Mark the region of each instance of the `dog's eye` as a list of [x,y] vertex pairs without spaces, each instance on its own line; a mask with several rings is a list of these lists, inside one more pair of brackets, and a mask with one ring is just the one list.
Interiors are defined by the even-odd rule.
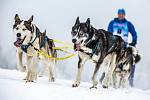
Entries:
[[16,31],[17,30],[20,28],[16,27]]
[[27,29],[24,28],[21,30],[25,31]]
[[87,27],[86,29],[85,27],[83,31],[86,33],[88,31]]
[[76,35],[76,32],[74,31],[70,32],[73,34],[71,35]]

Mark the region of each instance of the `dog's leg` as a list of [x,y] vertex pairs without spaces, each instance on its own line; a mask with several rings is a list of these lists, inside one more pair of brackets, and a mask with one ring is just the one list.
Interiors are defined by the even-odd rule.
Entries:
[[44,59],[45,58],[41,59],[41,57],[39,57],[40,62],[39,60],[40,64],[41,63],[40,65],[43,65],[44,63],[44,66],[40,67],[38,71],[38,77],[43,77],[47,72],[47,66],[45,66]]
[[116,74],[114,70],[112,77],[113,78],[111,83],[114,88],[116,88],[116,83],[115,85],[116,81]]
[[123,85],[127,88],[129,88],[129,79],[128,81],[130,74],[130,72],[127,72],[124,80],[125,80],[125,85]]
[[16,53],[17,59],[17,70],[21,70],[19,71],[25,72],[26,71],[26,67],[24,66],[23,65],[22,60],[23,52],[20,51],[18,47],[17,51],[17,55]]
[[103,79],[100,80],[101,84],[104,78],[106,73],[107,73],[111,63],[111,55],[107,55],[103,61],[104,65],[104,66],[101,67],[103,71],[102,71],[104,74],[103,78],[101,77]]
[[[110,66],[112,58],[112,54],[110,54],[106,56],[103,62],[104,62],[105,66],[104,67],[105,71],[104,69],[105,73],[105,76],[102,81],[101,84],[102,82],[102,86],[106,80],[106,73],[107,75],[110,67]],[[104,81],[104,79],[105,79],[105,80]]]
[[112,76],[114,71],[116,67],[116,63],[115,65],[116,61],[116,55],[117,57],[116,53],[113,53],[112,55],[110,67],[108,68],[108,72],[107,72],[105,77],[103,81],[103,88],[109,88],[107,87],[111,84],[109,83],[112,82]]
[[122,71],[122,76],[121,87],[124,88],[126,87],[126,79],[127,75],[126,77],[127,72],[126,71]]
[[84,65],[87,60],[86,58],[82,58],[79,56],[78,66],[78,70],[75,83],[71,85],[73,86],[71,87],[78,87],[80,83],[81,79],[81,75],[83,68]]
[[131,66],[130,66],[129,62],[127,65],[126,63],[123,67],[122,76],[122,83],[121,84],[123,88],[124,88],[128,87],[129,83],[128,85],[129,82],[128,80],[130,73],[129,75],[129,70]]
[[37,59],[32,57],[33,56],[26,56],[27,58],[27,71],[26,82],[32,82],[37,79],[37,70],[35,66],[36,66],[38,60]]
[[93,86],[89,88],[91,89],[92,88],[98,88],[96,87],[98,83],[97,80],[97,75],[100,67],[104,59],[102,58],[104,58],[104,54],[103,53],[100,57],[100,58],[96,64],[95,67],[94,72],[92,78]]
[[113,79],[112,85],[115,89],[116,87],[116,72],[115,70],[112,77]]
[[26,63],[27,67],[27,74],[25,78],[26,82],[29,82],[29,78],[31,73],[31,68],[30,68],[32,57],[31,56],[27,56],[26,54],[26,61],[27,65]]
[[113,85],[114,79],[113,74],[115,70],[116,66],[116,59],[117,55],[115,53],[114,56],[112,59],[113,61],[111,62],[114,62],[110,64],[112,64],[112,68],[110,78],[110,85],[112,85],[113,87],[114,83]]
[[117,70],[116,68],[115,75],[115,82],[114,80],[115,87],[116,89],[120,87],[121,83],[121,72],[119,68]]
[[36,56],[32,58],[31,67],[31,73],[29,77],[29,81],[32,82],[35,80],[37,80],[37,65],[39,58],[38,60],[37,56]]
[[91,89],[92,88],[98,88],[96,87],[98,83],[96,77],[97,79],[97,74],[99,69],[102,62],[100,62],[96,64],[92,78],[93,86],[89,88]]
[[[55,81],[54,73],[55,73],[55,60],[50,60],[49,62],[45,62],[45,65],[48,67],[48,76],[49,76],[49,82],[54,82]],[[50,62],[50,63],[49,63]]]
[[128,82],[129,83],[128,79],[129,77],[129,72],[126,70],[127,71],[123,71],[122,74],[122,80],[121,84],[122,88],[125,88],[129,86]]
[[53,83],[55,81],[56,69],[56,65],[55,67],[56,63],[56,60],[53,60],[52,67],[51,77],[52,75],[51,80]]
[[116,72],[114,70],[113,77],[113,87],[116,88],[116,84],[117,80]]

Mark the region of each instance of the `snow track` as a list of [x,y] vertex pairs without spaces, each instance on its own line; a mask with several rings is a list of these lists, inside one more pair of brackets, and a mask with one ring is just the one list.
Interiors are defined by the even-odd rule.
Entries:
[[124,89],[117,89],[117,90],[112,88],[106,89],[104,89],[99,86],[98,85],[98,89],[94,89],[90,90],[89,88],[92,84],[90,83],[82,82],[79,88],[72,88],[71,85],[73,82],[74,81],[60,79],[56,79],[56,82],[52,83],[48,82],[48,78],[46,77],[42,77],[38,78],[38,81],[33,83],[24,83],[26,82],[22,79],[25,77],[25,73],[22,73],[18,71],[14,70],[12,70],[0,69],[0,100],[150,100],[150,90],[148,90],[146,91],[134,88]]

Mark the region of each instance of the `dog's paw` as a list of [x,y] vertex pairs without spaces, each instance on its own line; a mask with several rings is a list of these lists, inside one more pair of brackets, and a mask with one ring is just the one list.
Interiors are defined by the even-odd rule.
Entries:
[[94,89],[92,88],[97,89],[97,86],[92,85],[94,86],[90,87],[90,89]]
[[28,82],[32,82],[30,83],[34,82],[34,79],[30,78],[25,78],[26,84]]
[[26,76],[23,80],[27,80]]
[[31,82],[31,83],[35,81],[32,80],[26,80],[26,84],[27,82]]
[[72,87],[78,87],[80,84],[80,82],[74,82],[76,83],[72,84]]
[[108,86],[102,85],[102,87],[106,89],[107,87],[108,89]]
[[43,75],[38,75],[38,77],[43,77]]
[[72,84],[72,87],[78,87],[78,84]]
[[55,78],[53,77],[49,79],[49,82],[55,82]]

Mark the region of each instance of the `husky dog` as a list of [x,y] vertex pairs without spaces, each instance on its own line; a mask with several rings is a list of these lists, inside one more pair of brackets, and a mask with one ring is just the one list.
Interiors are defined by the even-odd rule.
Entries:
[[96,79],[97,74],[100,67],[104,59],[105,58],[106,58],[107,66],[109,66],[109,67],[106,73],[105,77],[103,81],[103,86],[104,88],[108,87],[109,84],[112,77],[112,75],[116,65],[115,66],[116,60],[117,54],[118,54],[122,53],[122,49],[125,43],[120,36],[113,36],[112,33],[110,33],[102,29],[95,29],[90,23],[90,19],[88,18],[86,22],[82,23],[80,23],[79,18],[80,17],[78,17],[73,27],[72,28],[71,35],[72,33],[72,41],[74,44],[74,50],[78,51],[79,60],[78,63],[78,70],[77,74],[76,79],[72,87],[78,87],[80,83],[81,79],[81,75],[83,68],[84,65],[87,60],[92,60],[96,64],[94,72],[92,78],[93,86],[90,88],[94,88],[96,87],[98,83]]
[[54,75],[55,61],[56,63],[55,59],[51,59],[44,56],[38,53],[37,51],[41,51],[44,52],[49,55],[53,57],[56,57],[57,55],[56,51],[52,48],[55,46],[52,39],[49,39],[46,35],[46,31],[42,33],[40,31],[35,24],[32,24],[33,18],[33,16],[31,16],[29,20],[25,21],[20,19],[18,15],[17,13],[15,16],[15,23],[13,27],[14,31],[19,39],[18,43],[15,44],[18,45],[19,49],[21,53],[24,52],[26,56],[26,63],[27,73],[26,78],[25,78],[27,82],[33,82],[37,77],[37,68],[36,66],[39,60],[43,60],[44,63],[48,70],[49,80],[50,81],[54,81]]
[[16,13],[15,20],[15,24],[13,26],[13,30],[16,35],[17,39],[14,43],[15,47],[16,45],[16,50],[17,64],[17,70],[24,72],[26,71],[26,67],[24,65],[23,67],[23,62],[22,61],[23,59],[22,60],[23,57],[23,52],[20,47],[23,42],[25,38],[26,37],[22,37],[21,39],[21,34],[18,32],[17,32],[19,28],[19,27],[16,26],[20,24],[21,24],[22,20],[21,21],[19,17]]
[[114,83],[115,84],[113,84],[115,88],[117,88],[124,87],[122,88],[128,87],[129,81],[128,81],[130,76],[133,65],[134,65],[139,62],[141,58],[139,54],[138,55],[138,50],[134,47],[132,46],[130,46],[126,48],[122,56],[118,56],[117,58],[116,65],[116,70],[115,68],[113,76],[114,80],[113,79]]

